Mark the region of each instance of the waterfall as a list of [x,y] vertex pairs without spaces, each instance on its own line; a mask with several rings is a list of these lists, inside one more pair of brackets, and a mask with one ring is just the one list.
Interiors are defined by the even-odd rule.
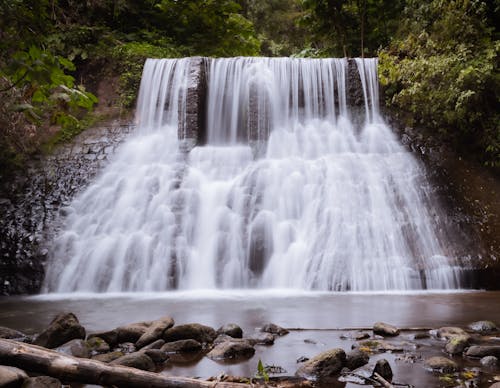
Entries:
[[[414,156],[403,147],[380,115],[376,59],[357,59],[365,103],[364,124],[359,126],[346,102],[347,59],[230,58],[210,60],[207,67],[206,144],[185,152],[177,139],[178,126],[186,112],[186,81],[190,63],[189,59],[148,60],[145,65],[137,107],[138,132],[126,142],[93,184],[76,197],[68,209],[64,226],[52,245],[44,288],[51,292],[93,291],[97,292],[211,288],[288,288],[343,291],[367,290],[451,289],[460,287],[460,266],[442,220],[444,216],[433,198],[423,169]],[[261,144],[261,151],[256,153],[255,141]]]

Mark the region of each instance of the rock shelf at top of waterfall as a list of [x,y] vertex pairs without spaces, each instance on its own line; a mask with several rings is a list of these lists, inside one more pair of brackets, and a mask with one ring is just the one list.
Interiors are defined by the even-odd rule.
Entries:
[[[118,151],[113,160],[88,189],[78,196],[69,206],[64,226],[52,245],[44,288],[51,292],[86,292],[157,291],[172,289],[239,288],[286,288],[345,291],[435,289],[449,289],[461,287],[461,267],[443,219],[444,215],[433,197],[422,166],[401,144],[381,117],[378,108],[377,59],[357,60],[366,108],[365,113],[350,109],[346,102],[347,59],[240,58],[208,59],[203,63],[206,93],[195,94],[188,78],[193,74],[193,62],[186,58],[149,60],[145,64],[137,109],[138,131]],[[205,142],[186,152],[178,141],[179,126],[188,121],[193,109],[186,107],[188,96],[195,96],[200,109],[205,109]]]

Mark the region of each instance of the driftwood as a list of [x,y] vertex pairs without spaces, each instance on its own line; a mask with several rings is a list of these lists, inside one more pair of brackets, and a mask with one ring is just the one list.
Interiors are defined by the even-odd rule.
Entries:
[[393,385],[383,378],[379,373],[375,372],[373,378],[379,382],[385,388],[394,388]]
[[116,365],[111,365],[94,360],[72,357],[41,347],[4,339],[0,339],[0,364],[18,367],[29,372],[34,372],[58,378],[64,382],[71,381],[89,384],[124,387],[193,388],[239,388],[248,387],[247,384],[199,380],[190,378],[168,376],[164,374],[148,372],[134,368]]

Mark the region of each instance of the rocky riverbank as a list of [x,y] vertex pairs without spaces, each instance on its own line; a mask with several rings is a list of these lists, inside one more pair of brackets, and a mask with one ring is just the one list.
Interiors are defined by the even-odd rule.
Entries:
[[[488,321],[476,321],[465,327],[413,328],[399,328],[379,321],[370,328],[332,330],[343,342],[341,347],[326,348],[313,356],[298,356],[295,370],[285,370],[278,362],[269,366],[259,360],[256,370],[245,376],[229,376],[224,373],[209,378],[175,377],[168,372],[171,366],[208,359],[222,366],[246,362],[255,356],[256,348],[270,349],[278,341],[284,341],[300,329],[286,329],[271,323],[264,323],[253,332],[244,332],[238,324],[228,323],[217,329],[199,323],[175,324],[173,317],[165,316],[153,321],[132,323],[109,330],[88,333],[73,313],[63,313],[56,316],[46,329],[36,335],[29,335],[11,328],[0,327],[0,386],[18,387],[60,387],[66,384],[89,384],[123,386],[227,387],[252,386],[299,387],[340,387],[361,385],[378,387],[500,387],[500,331],[495,323]],[[303,341],[315,343],[314,337]],[[421,376],[416,382],[414,374]]]

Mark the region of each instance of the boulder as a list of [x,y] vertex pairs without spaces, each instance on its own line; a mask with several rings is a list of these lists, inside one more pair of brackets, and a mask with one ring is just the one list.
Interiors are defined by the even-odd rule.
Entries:
[[[89,348],[84,340],[80,339],[74,339],[54,349],[55,350],[60,353],[80,358],[88,358],[91,356]],[[109,351],[109,346],[108,349]]]
[[361,340],[368,339],[370,336],[370,334],[365,332],[358,332],[360,333],[356,333],[354,337],[355,340]]
[[420,332],[413,334],[411,337],[411,339],[415,340],[426,339],[430,337],[430,334],[427,332]]
[[495,382],[497,383],[492,384],[489,388],[500,388],[500,382]]
[[145,334],[147,330],[151,325],[151,322],[137,322],[139,323],[128,324],[130,325],[121,326],[116,329],[117,335],[118,343],[129,342],[134,343],[138,341],[141,336]]
[[309,379],[316,380],[323,380],[332,378],[338,375],[342,369],[346,364],[346,355],[343,349],[337,348],[326,351],[303,363],[296,372],[296,375]]
[[243,336],[243,332],[241,328],[241,327],[236,324],[232,323],[230,323],[221,327],[217,330],[217,334],[224,334],[234,338],[242,338]]
[[190,324],[186,324],[173,327],[165,331],[163,335],[163,339],[167,342],[171,342],[180,340],[191,339],[195,340],[201,343],[211,343],[217,336],[216,331],[211,327],[195,323]]
[[481,320],[483,321],[477,321],[472,323],[468,326],[472,331],[480,333],[490,333],[498,330],[498,328],[494,322],[485,320]]
[[480,358],[488,356],[493,356],[499,358],[500,358],[500,345],[484,345],[486,346],[479,345],[475,345],[470,347],[469,347],[466,353],[466,356],[469,357],[476,358]]
[[383,377],[384,379],[388,381],[392,381],[393,374],[392,369],[389,363],[386,359],[381,359],[377,361],[372,374],[373,376],[376,373]]
[[165,341],[161,339],[160,339],[150,343],[150,344],[143,347],[142,350],[153,349],[161,349],[161,348],[165,343]]
[[15,330],[5,327],[0,326],[0,338],[5,339],[23,340],[27,338],[27,336],[23,333],[19,331]]
[[20,386],[29,376],[22,370],[14,367],[6,366],[0,366],[0,387],[11,387]]
[[386,336],[395,336],[399,335],[399,331],[400,332],[398,328],[389,324],[382,322],[376,322],[373,326],[373,331],[374,333],[385,337]]
[[97,354],[106,353],[110,351],[110,347],[108,343],[103,339],[99,337],[92,337],[86,341],[86,344],[88,348],[92,354]]
[[178,353],[191,352],[200,351],[202,348],[202,344],[196,340],[189,339],[185,340],[180,340],[166,343],[161,347],[161,351],[168,353]]
[[436,357],[432,357],[424,361],[424,366],[428,369],[434,371],[438,371],[444,373],[452,373],[458,370],[458,365],[453,361],[445,357],[438,356]]
[[164,362],[169,358],[166,352],[163,351],[159,349],[141,349],[141,353],[142,352],[148,356],[153,362],[159,364]]
[[164,317],[160,319],[152,322],[151,324],[136,342],[136,347],[139,349],[161,338],[165,330],[171,328],[174,324],[174,320],[169,317]]
[[137,350],[134,343],[128,342],[123,342],[125,343],[120,343],[116,349],[114,350],[118,350],[121,351],[125,354],[133,353],[137,351]]
[[284,328],[272,323],[267,323],[269,324],[265,324],[261,329],[261,332],[272,333],[270,334],[281,336],[288,334],[289,332],[288,330]]
[[115,365],[121,365],[135,368],[147,371],[154,371],[155,367],[154,363],[151,358],[142,352],[134,352],[136,353],[127,354],[110,362],[110,364]]
[[458,327],[442,327],[437,330],[436,334],[438,338],[442,338],[448,340],[453,337],[459,335],[467,336],[468,334],[462,329]]
[[453,355],[461,354],[469,344],[470,339],[470,335],[458,335],[451,337],[445,346],[445,351],[450,354]]
[[240,341],[224,341],[215,345],[213,349],[207,354],[207,357],[213,360],[243,359],[249,358],[253,356],[255,352],[254,348],[249,341],[242,340]]
[[481,358],[480,362],[482,366],[490,368],[494,368],[498,366],[499,365],[498,360],[498,358],[494,356],[487,356],[482,358]]
[[23,382],[22,388],[60,388],[62,387],[62,383],[57,379],[53,377],[47,376],[39,376],[37,377],[28,378],[28,379]]
[[267,345],[265,346],[273,345],[275,340],[275,336],[270,333],[260,332],[262,333],[256,333],[252,335],[252,336],[248,338],[254,345]]
[[56,316],[47,329],[46,329],[36,337],[34,344],[40,346],[48,348],[54,348],[64,344],[69,341],[75,339],[85,339],[85,330],[83,326],[81,326],[75,315],[71,313],[63,313]]
[[360,343],[360,347],[364,347],[380,352],[403,352],[404,350],[403,346],[390,343],[386,341],[382,340],[371,340],[367,341],[364,341]]
[[124,353],[120,351],[115,351],[111,352],[97,355],[92,357],[92,359],[106,363],[109,363],[124,356]]
[[364,352],[357,349],[347,353],[346,358],[346,362],[345,366],[350,370],[353,370],[365,365],[369,362],[369,355],[365,352]]
[[89,334],[87,340],[93,339],[93,338],[97,337],[102,339],[112,347],[116,346],[118,343],[118,333],[116,329],[114,329],[116,330],[95,332],[91,334]]

